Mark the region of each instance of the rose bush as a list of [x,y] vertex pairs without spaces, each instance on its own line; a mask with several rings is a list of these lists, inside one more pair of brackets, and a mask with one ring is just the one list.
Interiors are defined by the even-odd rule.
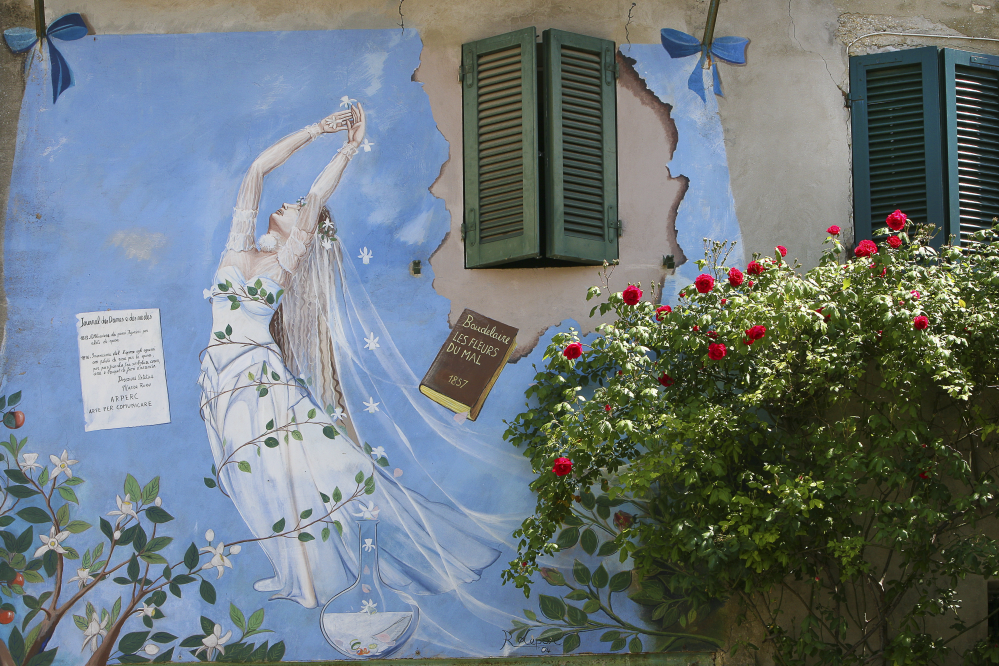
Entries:
[[[874,241],[861,242],[853,258],[830,227],[821,264],[805,273],[781,259],[754,257],[746,271],[757,279],[742,286],[724,262],[701,260],[698,267],[718,280],[707,294],[688,286],[681,304],[657,321],[655,302],[627,306],[622,295],[593,287],[587,297],[603,299],[593,310],[615,318],[600,327],[579,359],[570,363],[561,351],[579,337],[575,331],[555,335],[527,396],[530,408],[510,422],[506,437],[526,452],[536,472],[537,509],[518,531],[520,554],[503,576],[528,592],[540,558],[559,549],[554,541],[579,498],[598,491],[633,506],[615,541],[622,562],[631,561],[637,586],[650,579],[691,601],[691,618],[720,600],[736,600],[781,664],[937,664],[953,649],[955,637],[985,624],[965,611],[955,585],[964,576],[999,576],[999,543],[980,524],[999,513],[999,229],[978,232],[971,247],[930,247],[931,230],[907,222],[898,250],[878,252]],[[983,643],[965,654],[969,663],[999,663],[999,651]],[[572,476],[555,477],[550,464],[558,456],[573,460]]]

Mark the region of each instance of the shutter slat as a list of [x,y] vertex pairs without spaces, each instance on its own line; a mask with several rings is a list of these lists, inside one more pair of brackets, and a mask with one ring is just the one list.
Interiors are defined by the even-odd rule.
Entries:
[[540,237],[538,224],[536,32],[530,28],[462,45],[465,197],[464,214],[465,264],[467,268],[492,266],[540,256]]

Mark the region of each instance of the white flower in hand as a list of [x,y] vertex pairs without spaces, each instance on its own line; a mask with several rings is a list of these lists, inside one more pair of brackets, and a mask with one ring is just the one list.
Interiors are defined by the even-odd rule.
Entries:
[[379,402],[375,402],[372,397],[369,396],[369,399],[363,403],[365,406],[365,410],[369,413],[374,413],[381,410],[378,409]]
[[366,152],[370,152],[371,147],[375,145],[373,142],[369,142],[369,141],[366,137],[359,146]]
[[369,264],[370,261],[373,256],[373,254],[366,246],[361,249],[361,253],[357,256],[362,260],[365,265]]
[[69,460],[67,450],[64,450],[60,459],[54,455],[50,455],[50,460],[55,467],[51,477],[53,480],[57,478],[59,474],[64,474],[69,478],[73,478],[73,473],[69,466],[76,464],[79,460]]
[[62,554],[66,552],[61,543],[69,536],[70,532],[66,531],[56,533],[56,527],[50,527],[50,536],[38,535],[43,545],[36,550],[33,557],[37,558],[50,550]]
[[130,495],[126,494],[124,501],[120,496],[116,495],[116,502],[118,507],[117,511],[108,512],[108,516],[118,516],[116,523],[116,527],[120,525],[121,521],[127,517],[132,517],[137,518],[137,515],[135,511],[135,503],[131,501]]
[[212,557],[210,561],[202,566],[202,570],[210,569],[213,567],[217,568],[218,573],[217,578],[221,578],[224,572],[224,567],[232,568],[232,564],[228,557],[224,556],[224,548],[225,546],[223,542],[220,542],[216,548],[208,547],[202,547],[199,552],[206,553],[211,553]]
[[76,570],[77,575],[71,578],[66,582],[70,583],[78,580],[80,589],[82,589],[95,579],[90,574],[89,568],[84,567]]
[[340,108],[350,108],[351,104],[356,103],[357,100],[351,98],[347,95],[345,95],[340,98]]
[[223,655],[225,654],[223,645],[232,636],[232,631],[228,631],[223,637],[221,634],[222,626],[216,624],[212,633],[202,639],[203,646],[199,648],[195,651],[195,657],[203,651],[207,651],[207,661],[212,661],[214,655],[216,651]]
[[362,608],[361,613],[366,613],[373,614],[377,613],[377,603],[372,600],[374,599],[370,599],[366,601],[362,600]]
[[98,641],[103,639],[107,634],[107,628],[110,621],[110,616],[105,614],[104,618],[99,620],[96,612],[92,612],[89,618],[87,627],[84,631],[84,639],[83,648],[81,648],[81,652],[89,646],[92,653],[95,652],[98,646]]
[[367,505],[362,501],[357,504],[359,504],[360,512],[353,513],[354,516],[366,520],[377,520],[380,510],[373,501]]
[[365,339],[365,348],[369,350],[373,350],[380,347],[378,342],[379,338],[371,331]]
[[25,453],[22,456],[21,470],[26,471],[36,469],[40,469],[43,467],[36,462],[39,454],[35,453]]
[[371,456],[376,460],[386,455],[384,448],[385,447],[380,446],[376,447],[373,447],[371,451]]

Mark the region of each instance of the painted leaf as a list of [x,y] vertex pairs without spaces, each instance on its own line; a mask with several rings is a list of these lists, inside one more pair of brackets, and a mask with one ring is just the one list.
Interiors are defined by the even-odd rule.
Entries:
[[556,543],[559,547],[559,550],[567,550],[575,546],[579,539],[579,532],[578,528],[573,527],[562,530],[558,535],[556,539]]
[[184,556],[184,565],[190,570],[197,568],[200,560],[199,552],[197,546],[193,543],[191,543]]
[[273,532],[277,533],[283,531],[285,527],[286,523],[285,518],[281,518],[276,522],[272,525]]
[[627,589],[631,585],[632,579],[632,571],[624,571],[616,574],[610,578],[609,586],[610,592],[619,592]]
[[143,645],[146,638],[150,632],[146,631],[147,632],[134,632],[124,635],[120,640],[118,644],[118,649],[124,653],[132,653],[140,649]]
[[592,585],[598,589],[605,587],[608,583],[609,577],[608,573],[602,564],[593,572],[592,579]]
[[566,609],[567,611],[567,620],[570,625],[577,626],[584,626],[588,621],[588,615],[581,609],[571,605],[567,605]]
[[202,579],[199,590],[201,597],[210,604],[214,604],[216,600],[216,592],[214,586],[206,580]]
[[566,608],[565,604],[560,598],[548,595],[539,595],[539,605],[542,612],[545,616],[552,620],[562,620],[566,612]]
[[173,516],[166,511],[159,507],[151,506],[145,510],[146,517],[153,523],[164,523],[173,520]]
[[278,439],[272,436],[271,437],[267,437],[264,441],[265,446],[269,448],[276,448],[279,444]]
[[634,653],[641,653],[643,649],[642,641],[638,636],[634,636],[628,644],[629,652]]
[[573,633],[566,636],[563,641],[563,654],[568,654],[580,646],[580,638],[578,634]]
[[240,609],[230,602],[229,616],[232,621],[240,630],[242,632],[246,632],[246,622],[243,614]]
[[591,573],[589,570],[580,560],[576,559],[573,563],[573,577],[580,585],[589,585],[591,578]]
[[248,461],[239,461],[237,464],[238,470],[247,473],[251,473],[251,467]]
[[27,522],[39,524],[51,522],[50,515],[42,509],[38,507],[27,507],[19,511],[18,511],[16,515]]
[[265,611],[261,608],[254,612],[249,618],[247,626],[249,631],[255,631],[262,625],[265,615]]
[[596,549],[598,541],[596,535],[592,529],[588,528],[581,534],[580,543],[586,553],[592,555]]
[[311,534],[307,532],[300,532],[297,537],[299,541],[305,543],[314,540],[315,537]]

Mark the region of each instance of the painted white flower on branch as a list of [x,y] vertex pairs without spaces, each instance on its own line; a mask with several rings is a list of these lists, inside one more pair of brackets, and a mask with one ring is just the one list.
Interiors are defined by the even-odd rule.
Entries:
[[138,615],[152,617],[155,613],[157,607],[143,603],[142,608],[136,609],[135,613]]
[[338,421],[343,419],[345,413],[343,409],[339,407],[332,411],[331,417],[333,421]]
[[385,449],[381,445],[377,447],[373,447],[371,451],[371,456],[376,460],[382,457],[386,456]]
[[21,467],[23,471],[26,471],[34,469],[42,469],[42,466],[36,462],[39,454],[35,453],[26,453],[22,455],[22,460]]
[[369,332],[368,336],[364,338],[366,345],[365,343],[365,348],[369,350],[374,350],[380,347],[379,342],[378,344],[379,337],[375,336],[373,332]]
[[153,656],[159,653],[160,649],[157,645],[151,643],[143,646],[143,652],[149,656]]
[[98,619],[97,612],[92,612],[89,618],[87,627],[84,631],[84,643],[81,652],[89,646],[92,653],[95,652],[100,643],[107,634],[107,630],[110,620],[110,615],[105,615],[103,619]]
[[51,476],[52,480],[55,480],[59,474],[64,474],[69,478],[73,478],[73,474],[70,466],[78,463],[78,460],[69,460],[67,450],[64,450],[60,459],[54,455],[50,455],[50,461],[55,467]]
[[374,599],[370,599],[366,601],[362,600],[362,610],[359,612],[364,613],[373,614],[377,613],[377,603],[372,600]]
[[365,246],[361,250],[358,258],[362,259],[363,264],[367,265],[373,257],[373,253]]
[[76,570],[77,575],[69,579],[67,582],[70,583],[75,581],[79,581],[79,588],[82,589],[95,579],[90,574],[89,568],[84,568],[80,568]]
[[221,634],[222,629],[219,624],[215,624],[213,633],[202,639],[203,646],[198,648],[195,652],[195,658],[203,651],[207,651],[207,661],[212,661],[216,651],[223,655],[225,654],[223,644],[227,642],[232,635],[232,630],[228,631],[223,637]]
[[366,505],[362,500],[357,504],[361,512],[354,512],[353,515],[359,518],[369,520],[377,520],[380,510],[373,501]]
[[221,578],[224,572],[224,567],[232,568],[232,564],[228,557],[225,556],[224,551],[225,546],[223,542],[219,542],[218,546],[214,548],[210,546],[201,548],[199,552],[206,553],[211,553],[212,557],[210,561],[202,566],[202,570],[206,570],[215,567],[218,573],[217,578]]
[[116,523],[116,527],[120,525],[121,521],[128,517],[138,518],[135,510],[136,506],[134,502],[132,502],[129,494],[126,494],[124,501],[120,496],[116,495],[116,501],[118,509],[115,511],[108,512],[108,516],[117,516]]
[[374,413],[381,410],[378,409],[379,402],[375,402],[372,397],[369,396],[369,399],[363,403],[365,406],[365,410],[369,413]]
[[56,527],[50,527],[50,536],[38,535],[43,545],[36,550],[33,557],[38,558],[50,550],[52,550],[60,554],[64,554],[66,552],[61,543],[69,536],[70,532],[66,531],[56,533]]

